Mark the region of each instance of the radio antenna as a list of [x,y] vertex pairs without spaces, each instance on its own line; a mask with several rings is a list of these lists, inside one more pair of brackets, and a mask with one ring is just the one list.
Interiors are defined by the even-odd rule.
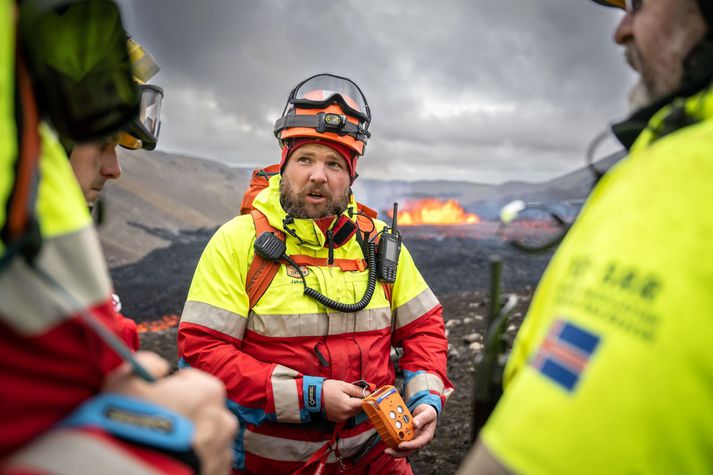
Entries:
[[391,229],[392,227],[392,233],[395,233],[397,230],[397,221],[398,207],[398,203],[394,202],[393,214],[392,219],[392,224]]

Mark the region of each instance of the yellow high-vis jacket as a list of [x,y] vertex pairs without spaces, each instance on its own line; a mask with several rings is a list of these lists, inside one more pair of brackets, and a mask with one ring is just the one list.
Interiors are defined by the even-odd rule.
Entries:
[[[265,294],[250,309],[246,289],[246,276],[254,254],[255,225],[250,214],[235,218],[221,227],[208,244],[197,267],[182,316],[179,331],[180,364],[198,368],[216,375],[226,383],[229,405],[242,423],[235,446],[235,465],[236,469],[265,473],[290,473],[299,468],[332,437],[334,426],[323,416],[322,383],[325,378],[352,382],[364,380],[377,386],[393,384],[395,376],[390,354],[391,346],[404,347],[399,365],[405,371],[405,400],[411,409],[421,404],[431,404],[439,413],[452,386],[446,375],[447,343],[440,304],[419,273],[408,251],[403,246],[390,301],[380,284],[366,309],[355,313],[344,313],[331,310],[303,294],[303,283],[296,270],[283,264]],[[337,266],[306,265],[303,269],[308,286],[339,302],[354,303],[360,301],[367,285],[367,270],[344,271]],[[297,237],[286,233],[287,254],[327,259],[326,234],[314,219],[295,219],[289,226]],[[352,457],[373,441],[374,430],[363,414],[340,432],[340,451],[344,458]],[[265,215],[275,229],[282,230],[286,214],[279,202],[280,175],[270,178],[269,186],[256,196],[253,206]],[[364,259],[357,237],[353,235],[334,250],[334,261]],[[346,210],[340,219],[352,219]],[[377,230],[385,225],[377,221]]]
[[684,107],[691,124],[660,137],[675,107],[670,105],[654,115],[631,149],[629,156],[603,177],[547,269],[518,336],[507,368],[505,393],[483,432],[484,443],[512,472],[533,474],[594,473],[698,474],[713,471],[713,270],[713,93],[704,91],[686,100]]

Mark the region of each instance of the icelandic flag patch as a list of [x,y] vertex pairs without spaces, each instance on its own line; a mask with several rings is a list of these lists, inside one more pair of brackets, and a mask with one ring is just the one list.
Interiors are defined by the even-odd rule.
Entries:
[[574,390],[589,361],[600,342],[599,336],[572,323],[558,318],[552,326],[530,364],[546,377],[570,392]]

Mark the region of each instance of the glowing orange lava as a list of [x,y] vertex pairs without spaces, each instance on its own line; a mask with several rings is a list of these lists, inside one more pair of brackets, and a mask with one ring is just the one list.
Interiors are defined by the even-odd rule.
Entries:
[[173,314],[171,315],[165,315],[158,320],[146,322],[142,322],[137,324],[138,333],[155,332],[172,328],[177,326],[179,322],[180,318],[178,315]]
[[398,225],[441,225],[464,224],[472,224],[480,222],[480,218],[475,214],[466,212],[457,200],[451,198],[445,202],[434,198],[428,198],[419,200],[407,202],[403,209],[398,212]]

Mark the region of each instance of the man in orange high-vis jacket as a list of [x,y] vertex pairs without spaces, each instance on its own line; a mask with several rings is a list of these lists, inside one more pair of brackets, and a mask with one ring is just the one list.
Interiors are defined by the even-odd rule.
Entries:
[[[302,82],[291,95],[283,117],[276,124],[276,134],[282,146],[281,173],[270,178],[268,187],[255,196],[253,207],[258,216],[241,215],[222,226],[208,244],[197,267],[179,327],[180,365],[202,369],[220,377],[226,385],[229,405],[242,425],[235,443],[234,473],[312,473],[323,467],[326,473],[412,473],[405,456],[431,442],[441,409],[453,387],[446,375],[447,346],[441,305],[426,284],[405,247],[401,249],[395,281],[391,287],[378,282],[367,304],[362,297],[369,286],[362,245],[355,202],[349,186],[356,177],[356,162],[366,143],[370,113],[359,87],[347,79],[329,75],[317,75]],[[390,357],[391,346],[404,348],[399,364],[404,372],[404,400],[414,415],[415,438],[393,450],[377,439],[375,430],[360,408],[365,390],[351,383],[363,380],[377,387],[394,384],[395,374]],[[296,268],[283,263],[258,301],[251,303],[247,290],[249,268],[255,256],[256,220],[265,219],[272,230],[285,236],[286,254],[301,264]],[[330,308],[304,293],[304,285],[340,303]],[[386,224],[375,219],[369,228],[381,231]]]

